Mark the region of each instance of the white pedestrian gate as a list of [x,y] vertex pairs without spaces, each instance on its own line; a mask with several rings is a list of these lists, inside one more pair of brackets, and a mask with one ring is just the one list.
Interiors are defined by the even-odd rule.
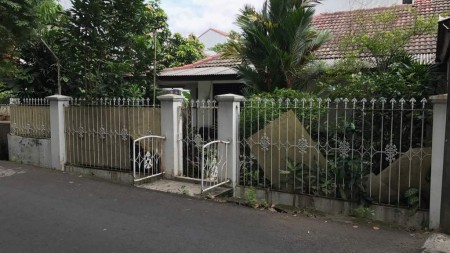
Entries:
[[228,141],[216,140],[208,143],[202,146],[201,176],[201,193],[212,189],[230,182],[230,180],[228,177],[227,154],[227,148],[230,142]]
[[133,177],[135,183],[141,181],[161,175],[165,172],[162,169],[162,160],[163,144],[166,137],[153,135],[149,135],[138,138],[133,141]]

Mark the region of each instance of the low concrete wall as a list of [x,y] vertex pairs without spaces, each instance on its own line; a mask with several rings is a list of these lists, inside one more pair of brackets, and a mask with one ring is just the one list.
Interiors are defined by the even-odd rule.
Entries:
[[7,136],[10,131],[10,122],[8,121],[0,121],[0,160],[8,160],[8,141]]
[[[277,205],[277,204],[288,205],[303,208],[312,208],[318,211],[330,214],[335,214],[350,215],[353,209],[359,207],[358,203],[335,199],[311,196],[307,195],[301,195],[272,191],[260,189],[256,189],[256,197],[261,200],[265,200],[269,203]],[[413,214],[412,215],[408,209],[379,205],[372,205],[370,209],[374,210],[375,215],[371,218],[375,220],[392,223],[404,226],[422,228],[428,226],[429,220],[429,212],[427,211],[420,210]],[[236,197],[243,198],[245,197],[245,191],[250,188],[239,186],[236,189]]]
[[51,144],[50,139],[41,139],[29,138],[13,135],[8,134],[8,144],[9,160],[11,161],[48,168],[51,168]]
[[69,172],[92,176],[108,180],[113,182],[125,184],[132,184],[134,183],[132,174],[130,173],[124,172],[112,171],[96,169],[77,167],[77,166],[66,165],[64,169],[64,171]]

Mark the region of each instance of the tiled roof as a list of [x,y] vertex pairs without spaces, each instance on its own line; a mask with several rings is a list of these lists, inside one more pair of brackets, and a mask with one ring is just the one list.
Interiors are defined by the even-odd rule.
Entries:
[[236,75],[237,71],[233,68],[241,63],[238,59],[226,59],[221,57],[221,54],[216,54],[218,55],[211,56],[191,64],[186,65],[178,67],[166,69],[161,72],[159,76],[161,77],[178,76],[208,76],[231,75]]
[[[389,10],[393,10],[398,16],[394,26],[399,28],[412,26],[414,16],[411,9],[416,11],[418,16],[425,17],[437,16],[442,13],[450,13],[450,0],[422,0],[413,5],[398,5],[389,7],[330,13],[324,13],[314,17],[313,22],[314,26],[320,30],[327,30],[332,34],[332,39],[316,51],[315,54],[319,59],[328,60],[337,59],[343,57],[346,53],[341,46],[341,42],[343,37],[355,32],[361,31],[361,25],[365,20],[369,21],[371,16],[377,15]],[[436,47],[437,34],[425,34],[416,36],[410,41],[406,47],[407,51],[415,55],[419,59],[429,62],[434,62],[434,58]],[[366,29],[370,27],[370,29],[379,30],[383,29],[382,26],[374,24],[364,24]]]
[[[446,14],[450,14],[450,0],[416,0],[416,4],[412,5],[399,5],[388,7],[341,12],[329,13],[323,13],[313,18],[313,24],[317,29],[330,31],[332,35],[332,39],[317,50],[315,54],[319,59],[331,64],[337,59],[342,58],[346,53],[341,46],[341,41],[343,37],[351,33],[360,31],[361,17],[365,18],[380,14],[386,11],[393,10],[397,13],[398,17],[395,23],[395,27],[401,28],[410,26],[414,16],[411,11],[411,8],[415,9],[419,16],[426,17],[436,16],[442,13]],[[183,76],[207,76],[236,75],[237,71],[233,68],[241,63],[238,59],[223,59],[220,54],[217,54],[188,65],[163,70],[160,74],[160,77]],[[437,34],[426,34],[414,37],[406,47],[407,51],[413,54],[417,59],[427,63],[434,63],[435,59]],[[383,28],[374,26],[370,29],[381,29]],[[217,32],[214,29],[209,29]]]

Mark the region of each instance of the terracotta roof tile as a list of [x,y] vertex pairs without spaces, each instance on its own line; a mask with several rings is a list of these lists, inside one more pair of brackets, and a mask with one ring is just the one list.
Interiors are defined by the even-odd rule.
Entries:
[[241,61],[237,59],[227,58],[222,58],[220,53],[215,55],[211,56],[193,63],[181,66],[180,67],[168,68],[162,71],[180,70],[185,69],[201,68],[218,67],[233,67],[239,65]]
[[214,55],[190,64],[178,67],[165,69],[161,72],[160,76],[170,76],[193,75],[197,76],[202,75],[225,75],[236,74],[237,72],[233,67],[237,66],[242,62],[238,59],[222,58],[220,54]]
[[[394,10],[398,16],[394,26],[399,28],[411,26],[413,15],[410,10],[411,7],[417,10],[418,16],[427,17],[443,13],[450,14],[450,0],[423,0],[420,2],[416,1],[416,5],[400,5],[389,7],[385,7],[370,9],[329,13],[323,13],[313,18],[313,23],[318,30],[329,30],[332,34],[332,39],[321,47],[315,53],[319,59],[327,61],[342,58],[346,53],[340,45],[343,37],[353,32],[357,32],[361,29],[359,25],[362,21],[358,21],[361,17],[366,18],[371,16],[378,15],[389,10]],[[410,42],[406,47],[407,51],[413,54],[419,59],[429,62],[434,62],[436,48],[437,34],[425,34],[419,36],[413,37]],[[169,72],[192,69],[203,68],[226,67],[231,68],[240,64],[239,59],[226,59],[221,57],[221,54],[217,54],[187,65],[166,69],[162,72],[168,74]],[[383,29],[375,24],[370,29]],[[221,33],[221,32],[211,28],[210,30]]]
[[[370,16],[378,15],[386,11],[392,10],[396,12],[398,16],[393,26],[398,28],[409,27],[412,25],[414,15],[411,13],[410,9],[416,10],[418,15],[422,17],[427,17],[436,16],[442,13],[450,13],[450,0],[422,0],[413,5],[399,5],[388,7],[350,11],[330,13],[324,13],[313,18],[313,23],[316,28],[320,30],[328,30],[332,35],[332,39],[316,51],[315,54],[318,58],[323,60],[340,58],[344,56],[346,52],[341,46],[341,42],[343,37],[355,32],[361,31],[360,23],[365,21],[360,18],[368,20]],[[434,54],[436,49],[437,34],[426,34],[414,37],[406,47],[407,52],[418,55],[430,54]],[[383,29],[382,25],[373,24],[373,26],[368,25],[366,28],[377,30]]]

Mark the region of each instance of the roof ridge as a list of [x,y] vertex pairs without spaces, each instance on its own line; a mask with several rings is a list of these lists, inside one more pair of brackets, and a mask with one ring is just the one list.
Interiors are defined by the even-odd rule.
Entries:
[[399,5],[394,5],[381,7],[377,7],[364,9],[354,9],[346,11],[326,12],[324,12],[314,16],[313,19],[321,17],[336,15],[349,14],[351,14],[357,12],[364,12],[379,11],[393,9],[407,9],[411,7],[413,5],[407,4],[401,4]]
[[199,38],[207,33],[208,31],[212,31],[219,34],[224,36],[227,37],[229,36],[229,33],[224,32],[220,30],[214,28],[210,28],[208,29],[200,35],[198,36]]
[[178,70],[194,68],[196,66],[212,61],[218,58],[222,55],[222,53],[218,53],[220,54],[213,55],[203,59],[197,61],[190,64],[188,64],[181,66],[170,68],[165,69],[164,71]]

